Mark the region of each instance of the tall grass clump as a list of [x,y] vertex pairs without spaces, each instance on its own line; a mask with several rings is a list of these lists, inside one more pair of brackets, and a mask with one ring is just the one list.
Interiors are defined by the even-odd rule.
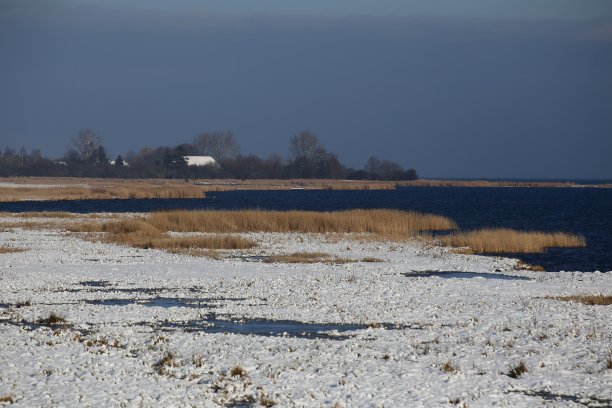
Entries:
[[528,368],[523,360],[521,360],[518,364],[514,366],[510,366],[509,369],[508,373],[506,373],[506,375],[512,378],[518,378],[522,375],[528,372]]
[[466,232],[460,232],[440,237],[440,241],[444,244],[454,247],[467,247],[475,253],[539,253],[550,247],[583,247],[587,245],[584,237],[577,235],[560,232],[546,233],[548,232],[526,231],[522,231],[500,228],[498,229],[483,229]]
[[253,210],[231,211],[173,211],[153,213],[148,216],[147,221],[154,227],[164,231],[232,233],[259,232],[269,232],[328,233],[365,233],[377,235],[383,238],[396,239],[408,238],[420,232],[455,229],[457,224],[445,217],[408,211],[374,209],[372,210],[352,210],[332,212],[294,211],[267,211]]

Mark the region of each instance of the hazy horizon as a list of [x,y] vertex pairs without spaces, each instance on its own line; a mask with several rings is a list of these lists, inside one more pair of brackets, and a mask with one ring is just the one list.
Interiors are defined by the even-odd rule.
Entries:
[[81,128],[96,129],[112,157],[130,150],[189,142],[197,133],[233,130],[244,154],[288,154],[289,138],[306,129],[316,134],[323,145],[349,167],[362,168],[369,155],[392,160],[426,178],[612,179],[612,9],[609,2],[572,0],[528,2],[468,1],[460,8],[450,1],[380,2],[376,8],[368,1],[311,2],[300,5],[271,0],[259,2],[148,2],[146,7],[135,1],[0,1],[0,146],[40,148],[46,156],[61,156]]

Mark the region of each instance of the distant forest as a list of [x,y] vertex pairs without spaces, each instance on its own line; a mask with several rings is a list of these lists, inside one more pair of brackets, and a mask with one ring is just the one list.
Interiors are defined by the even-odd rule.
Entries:
[[[289,145],[290,156],[286,158],[277,153],[264,158],[252,154],[242,155],[238,144],[232,132],[204,133],[196,136],[191,143],[185,143],[172,147],[143,148],[138,152],[131,152],[110,158],[98,134],[90,129],[84,129],[73,139],[64,157],[54,160],[43,156],[39,149],[34,149],[28,153],[25,148],[17,150],[6,146],[0,158],[0,176],[94,177],[105,178],[180,178],[187,179],[210,178],[251,179],[282,179],[305,178],[369,180],[413,180],[419,177],[414,169],[406,170],[397,163],[371,156],[362,169],[352,169],[342,164],[335,153],[328,152],[313,133],[305,131],[291,137]],[[185,156],[212,156],[219,165],[195,166],[189,165]]]

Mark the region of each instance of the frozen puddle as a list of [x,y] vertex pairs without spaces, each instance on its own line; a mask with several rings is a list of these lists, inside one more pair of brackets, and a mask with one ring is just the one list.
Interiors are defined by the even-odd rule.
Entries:
[[[230,315],[223,315],[223,318],[218,318],[216,313],[201,314],[201,318],[187,321],[166,321],[154,323],[152,328],[171,331],[178,330],[189,332],[220,333],[226,333],[246,335],[295,337],[302,338],[318,338],[342,340],[352,337],[343,333],[370,328],[395,330],[402,329],[422,330],[423,326],[419,324],[396,325],[387,323],[377,323],[372,325],[362,324],[327,323],[308,323],[290,320],[273,320],[256,318],[252,319],[236,318]],[[104,299],[86,300],[85,303],[96,305],[115,306],[141,305],[148,307],[158,307],[167,308],[178,307],[204,309],[210,309],[219,307],[219,302],[230,301],[243,301],[247,298],[173,298],[159,297],[147,299]],[[144,322],[139,325],[152,325]]]
[[108,287],[113,285],[110,282],[106,281],[100,281],[91,280],[87,281],[81,281],[79,284],[83,286],[92,287]]
[[404,276],[411,278],[426,277],[437,277],[449,279],[457,278],[462,279],[480,278],[485,279],[514,280],[532,280],[527,277],[499,274],[494,273],[474,272],[450,271],[423,271],[421,272],[414,272],[404,273]]
[[174,307],[199,308],[212,308],[219,306],[210,302],[214,301],[218,302],[225,301],[241,301],[246,299],[240,298],[222,298],[216,299],[206,298],[202,299],[192,298],[173,298],[157,297],[159,298],[143,299],[104,299],[86,300],[85,302],[89,304],[111,306],[125,306],[133,304],[140,304],[145,306],[169,308]]
[[205,319],[182,322],[164,322],[159,325],[164,329],[177,329],[189,332],[224,333],[247,335],[292,337],[305,338],[317,338],[343,340],[352,337],[343,333],[358,330],[367,329],[369,325],[361,324],[307,323],[297,321],[285,320],[251,319],[229,320],[218,319],[215,314],[210,314]]

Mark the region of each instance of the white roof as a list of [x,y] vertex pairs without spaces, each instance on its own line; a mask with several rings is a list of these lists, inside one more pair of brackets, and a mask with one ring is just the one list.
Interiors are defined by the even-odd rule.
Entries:
[[218,164],[214,158],[210,156],[183,156],[186,161],[188,166],[205,166],[212,165],[217,166]]

